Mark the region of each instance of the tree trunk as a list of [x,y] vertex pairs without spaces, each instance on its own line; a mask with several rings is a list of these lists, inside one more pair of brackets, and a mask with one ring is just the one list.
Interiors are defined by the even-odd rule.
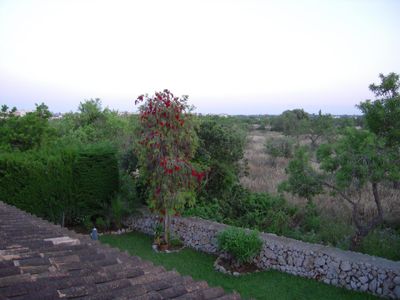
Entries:
[[354,223],[355,223],[357,230],[351,240],[351,250],[354,251],[359,250],[363,239],[373,230],[379,225],[383,222],[383,212],[380,197],[378,191],[378,184],[375,182],[371,182],[374,200],[377,210],[377,215],[371,221],[364,225],[359,218],[358,210],[358,206],[355,202],[352,206],[353,208],[352,214]]
[[357,230],[356,232],[351,238],[350,250],[353,251],[359,251],[361,247],[363,239],[367,236],[370,231],[365,227],[361,227],[363,228],[357,228]]
[[65,214],[63,210],[62,214],[61,227],[65,227]]
[[170,216],[166,210],[165,214],[164,223],[164,239],[165,243],[169,246],[170,240]]

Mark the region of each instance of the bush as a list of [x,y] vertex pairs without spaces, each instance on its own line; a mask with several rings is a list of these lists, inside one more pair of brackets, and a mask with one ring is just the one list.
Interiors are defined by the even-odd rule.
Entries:
[[322,242],[323,244],[330,245],[343,249],[349,249],[350,247],[351,237],[354,233],[354,229],[351,225],[347,224],[342,221],[338,220],[331,220],[325,219],[321,222],[321,226],[317,232],[318,236],[318,242]]
[[293,155],[293,151],[294,141],[292,138],[288,137],[282,137],[278,138],[271,138],[267,141],[265,145],[265,149],[266,153],[270,155],[273,158],[282,157],[287,158],[291,158]]
[[368,234],[368,236],[362,241],[361,251],[368,254],[383,257],[397,261],[400,260],[400,233],[392,229],[386,228],[388,229],[377,229]]
[[77,207],[80,213],[85,215],[89,214],[93,211],[100,211],[110,202],[111,198],[118,190],[119,182],[118,165],[114,149],[105,145],[95,145],[79,151],[73,165],[73,177],[74,199]]
[[122,225],[122,222],[126,212],[127,212],[124,201],[122,200],[120,196],[115,196],[111,201],[111,209],[109,210],[111,214],[110,218],[110,222],[115,228],[120,229]]
[[217,237],[218,241],[218,247],[220,251],[227,252],[232,255],[235,260],[240,263],[250,263],[254,257],[260,253],[262,246],[262,241],[259,236],[258,232],[254,231],[247,231],[243,229],[231,227],[224,231],[220,232]]
[[84,229],[88,231],[89,232],[93,229],[94,225],[93,222],[90,217],[85,217],[82,223]]
[[73,148],[47,152],[6,153],[0,154],[0,200],[55,223],[61,223],[64,217],[66,225],[82,224],[86,218],[99,213],[118,190],[118,166],[113,149],[106,146],[91,146],[84,149]]
[[184,215],[190,217],[190,216],[194,216],[205,219],[212,220],[218,222],[224,222],[224,218],[222,213],[221,212],[221,208],[218,203],[219,202],[216,202],[212,203],[196,203],[196,205],[185,210]]
[[95,221],[96,227],[98,230],[103,232],[104,231],[109,228],[109,224],[107,222],[103,217],[97,217]]
[[224,214],[224,223],[240,227],[245,227],[273,233],[281,235],[286,234],[290,229],[291,224],[297,210],[294,206],[289,205],[285,199],[280,196],[276,196],[266,193],[257,193],[251,192],[239,186],[234,189],[233,196],[229,201],[225,201],[221,203],[221,210]]
[[315,204],[311,201],[309,201],[306,206],[304,210],[304,214],[302,222],[302,229],[306,231],[312,231],[316,232],[320,230],[321,224],[321,219],[320,215],[319,215]]

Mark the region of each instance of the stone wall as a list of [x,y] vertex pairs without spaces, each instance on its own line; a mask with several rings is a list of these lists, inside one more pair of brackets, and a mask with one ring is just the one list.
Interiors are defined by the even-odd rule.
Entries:
[[[400,263],[377,257],[320,245],[308,243],[267,233],[262,233],[263,247],[259,256],[255,259],[255,263],[262,269],[273,269],[304,277],[316,279],[325,283],[347,288],[352,290],[368,292],[383,297],[395,299],[400,299]],[[218,253],[216,234],[229,226],[222,224],[197,218],[174,218],[171,225],[173,232],[183,240],[186,246],[208,253]],[[150,215],[133,217],[128,220],[127,225],[136,230],[149,234],[153,234],[153,229],[158,217]]]

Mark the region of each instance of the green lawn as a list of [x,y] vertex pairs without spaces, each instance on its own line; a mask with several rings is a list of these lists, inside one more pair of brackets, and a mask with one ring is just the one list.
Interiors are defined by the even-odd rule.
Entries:
[[101,241],[123,250],[128,250],[130,254],[138,256],[153,262],[157,265],[163,265],[167,270],[175,269],[183,275],[189,275],[198,280],[205,280],[212,286],[221,286],[228,292],[235,290],[241,294],[243,298],[268,299],[319,299],[330,299],[334,300],[341,299],[358,299],[362,300],[378,298],[368,294],[354,292],[328,285],[312,280],[294,276],[273,270],[242,276],[238,278],[222,274],[214,271],[213,266],[215,256],[210,255],[189,249],[185,249],[178,253],[165,254],[155,253],[151,248],[152,238],[143,234],[134,232],[122,235],[109,235],[101,236]]

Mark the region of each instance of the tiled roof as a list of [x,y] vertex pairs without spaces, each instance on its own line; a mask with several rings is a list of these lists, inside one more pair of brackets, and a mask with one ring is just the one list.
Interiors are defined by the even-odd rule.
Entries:
[[174,271],[167,271],[162,267],[152,265],[154,264],[92,240],[87,236],[81,235],[38,218],[0,201],[0,300],[7,299],[35,299],[39,300],[56,299],[175,299],[240,299],[238,294],[225,294],[223,289],[211,287],[204,281],[195,281],[190,277],[181,275]]

